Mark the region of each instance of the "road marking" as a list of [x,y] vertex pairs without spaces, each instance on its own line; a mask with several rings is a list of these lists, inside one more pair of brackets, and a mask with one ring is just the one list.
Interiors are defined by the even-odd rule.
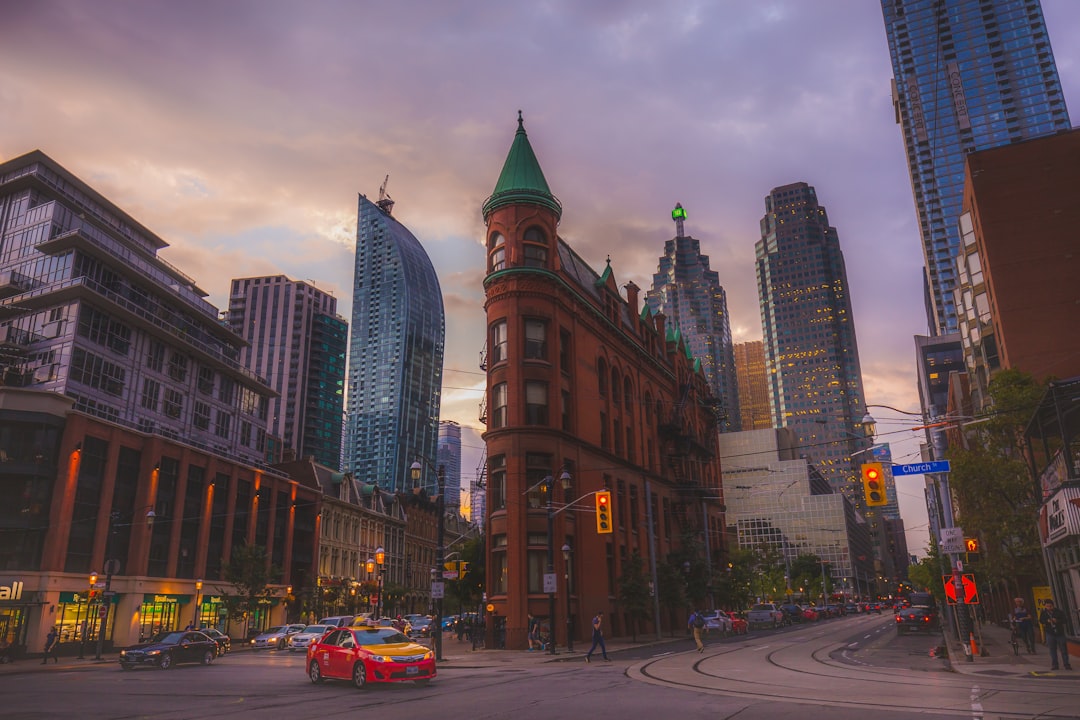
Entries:
[[869,638],[872,637],[870,634],[864,636],[864,640]]
[[984,716],[984,710],[979,699],[981,695],[981,689],[977,686],[973,686],[971,690],[971,699],[972,717],[976,720],[981,720]]

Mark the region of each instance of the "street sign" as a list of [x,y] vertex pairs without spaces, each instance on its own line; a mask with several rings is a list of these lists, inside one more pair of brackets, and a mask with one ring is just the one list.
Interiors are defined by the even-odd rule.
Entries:
[[116,559],[110,559],[105,562],[103,569],[106,575],[115,575],[120,573],[120,561]]
[[104,581],[100,581],[92,584],[91,587],[95,589],[101,589],[105,588],[106,584]]
[[431,582],[431,597],[434,599],[440,599],[444,598],[444,593],[445,587],[444,583],[437,581]]
[[106,598],[110,598],[115,596],[117,592],[109,590],[106,590],[101,593],[102,597]]
[[100,619],[104,619],[107,617],[109,606],[104,604],[99,607],[98,614]]
[[942,528],[940,532],[940,551],[945,554],[958,554],[965,551],[963,532],[962,528],[957,528]]
[[950,462],[947,460],[911,464],[897,465],[891,465],[892,475],[895,477],[900,476],[934,473],[943,473],[950,472]]
[[455,570],[443,570],[442,577],[446,580],[458,580],[458,572]]
[[543,576],[543,593],[553,593],[557,592],[557,574],[553,573],[545,573]]
[[[947,602],[951,605],[958,604],[958,599],[959,595],[958,591],[962,589],[965,604],[980,604],[976,582],[973,574],[963,574],[962,576],[944,575],[942,576]],[[955,582],[959,577],[960,583]]]

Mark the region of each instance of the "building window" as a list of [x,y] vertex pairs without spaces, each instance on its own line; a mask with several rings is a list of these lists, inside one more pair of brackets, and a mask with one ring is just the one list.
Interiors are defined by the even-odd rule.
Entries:
[[547,265],[547,249],[536,245],[526,244],[523,246],[524,256],[524,266],[531,267],[545,268]]
[[547,360],[547,347],[546,343],[547,329],[547,322],[539,319],[526,319],[524,323],[525,337],[525,348],[524,357],[527,359],[532,359]]
[[211,414],[210,406],[203,402],[197,401],[194,403],[193,420],[193,425],[197,428],[204,431],[209,429]]
[[543,577],[546,567],[546,550],[542,549],[530,549],[527,551],[528,593],[534,594],[543,592]]
[[600,427],[600,445],[603,449],[608,450],[610,449],[609,445],[608,426],[607,413],[601,410],[599,419]]
[[546,489],[543,481],[552,474],[552,458],[549,454],[533,453],[526,453],[525,459],[526,469],[525,479],[526,483],[528,507],[533,509],[546,506],[547,498],[545,493]]
[[525,381],[525,425],[548,425],[548,383],[540,381]]
[[561,372],[568,374],[571,372],[573,359],[571,337],[570,331],[564,328],[560,328],[559,335],[559,361]]
[[605,397],[607,393],[607,364],[603,358],[598,358],[597,363],[598,392],[600,397]]
[[491,584],[491,594],[496,595],[506,594],[507,590],[507,553],[504,545],[501,550],[497,550],[493,551],[492,556],[493,567],[489,576]]
[[158,372],[162,372],[164,363],[165,352],[165,348],[164,344],[155,340],[150,340],[147,354],[147,367],[152,370]]
[[621,402],[620,391],[620,377],[617,369],[613,367],[611,371],[611,394],[613,403],[617,406]]
[[223,438],[228,438],[231,424],[231,416],[228,411],[218,410],[216,416],[215,430],[214,431],[216,436]]
[[492,324],[491,333],[491,364],[496,364],[508,360],[508,337],[507,324],[506,320],[499,320]]
[[186,380],[188,369],[188,358],[182,354],[173,352],[169,359],[168,374],[171,379],[181,382]]
[[247,421],[241,421],[240,428],[240,444],[246,447],[249,447],[251,443],[252,431],[252,424]]
[[181,417],[183,407],[184,397],[182,391],[171,389],[166,389],[163,409],[163,413],[170,418],[177,419]]
[[506,508],[506,465],[505,456],[495,456],[490,459],[488,469],[490,493],[492,504],[492,510],[501,510]]
[[613,431],[615,447],[614,449],[616,454],[621,455],[623,454],[623,442],[622,425],[620,419],[615,419],[613,422]]
[[72,358],[69,373],[70,379],[119,398],[123,394],[126,378],[126,372],[123,367],[107,361],[100,357],[76,347],[72,352]]
[[633,398],[633,387],[630,379],[628,377],[624,379],[623,396],[624,406],[627,410],[631,409]]
[[230,405],[233,403],[235,394],[236,383],[233,379],[223,375],[221,379],[219,390],[219,398],[222,402]]
[[646,427],[652,427],[652,402],[650,393],[646,392],[644,396],[644,403],[643,401]]
[[561,397],[562,402],[561,413],[561,426],[563,431],[572,432],[571,393],[566,390],[561,390]]
[[638,503],[638,492],[636,486],[631,485],[629,488],[629,496],[630,516],[629,520],[631,527],[631,531],[636,534],[639,522],[638,514],[639,510]]
[[505,268],[506,264],[506,251],[503,236],[497,232],[492,234],[489,242],[490,254],[490,272],[496,272]]
[[212,395],[214,382],[214,372],[212,368],[203,366],[199,368],[197,384],[197,388],[200,393],[206,395]]
[[497,384],[492,387],[492,401],[491,428],[498,428],[505,427],[507,423],[507,385],[505,382]]
[[140,404],[142,408],[156,412],[160,396],[160,383],[147,377],[144,381],[141,400]]

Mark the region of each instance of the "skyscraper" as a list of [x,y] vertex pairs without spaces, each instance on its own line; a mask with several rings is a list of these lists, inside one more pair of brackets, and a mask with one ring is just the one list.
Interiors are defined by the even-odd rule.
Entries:
[[348,324],[336,314],[337,299],[307,283],[279,275],[231,280],[228,320],[233,330],[251,344],[241,352],[241,363],[268,381],[280,397],[271,400],[269,424],[271,432],[281,436],[284,448],[292,450],[297,458],[312,456],[318,464],[335,469],[340,466],[346,347]]
[[892,86],[897,123],[901,124],[924,251],[928,323],[932,335],[958,331],[958,320],[954,294],[957,278],[956,260],[961,243],[957,225],[961,209],[966,154],[1071,128],[1039,0],[881,0],[894,75]]
[[378,484],[382,489],[401,490],[411,487],[410,466],[418,459],[425,467],[421,485],[434,492],[436,479],[432,470],[436,456],[443,364],[445,321],[441,291],[436,273],[423,247],[407,228],[390,215],[393,203],[384,196],[375,204],[361,194],[359,202],[349,361],[345,466],[360,481]]
[[679,328],[693,355],[701,361],[702,369],[714,396],[722,402],[722,430],[738,430],[741,424],[739,393],[725,291],[720,284],[718,273],[710,269],[709,256],[701,254],[699,240],[684,234],[685,209],[678,203],[671,214],[676,226],[676,237],[665,242],[664,255],[659,258],[657,271],[653,276],[652,289],[647,292],[645,300],[653,312],[664,312],[671,326]]
[[752,430],[772,428],[764,350],[764,346],[761,340],[734,344],[733,352],[739,391],[739,405],[742,430]]
[[460,514],[462,499],[461,476],[461,426],[455,421],[440,421],[439,425],[437,459],[437,465],[444,467],[446,492],[445,503],[447,510]]
[[792,428],[802,451],[834,488],[850,488],[852,453],[869,445],[861,430],[865,410],[863,388],[845,266],[836,229],[830,226],[825,208],[819,205],[814,188],[801,182],[775,188],[766,199],[766,213],[761,222],[761,238],[756,244],[757,278],[773,426]]

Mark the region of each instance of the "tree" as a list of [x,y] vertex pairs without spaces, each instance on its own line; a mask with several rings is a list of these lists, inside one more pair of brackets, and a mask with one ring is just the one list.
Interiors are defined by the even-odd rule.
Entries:
[[[657,577],[659,597],[659,604],[670,616],[686,606],[686,595],[684,591],[685,580],[681,568],[668,561],[662,561],[657,564]],[[674,636],[675,623],[670,623],[670,634]]]
[[640,554],[635,550],[627,562],[623,564],[623,574],[617,579],[619,601],[623,610],[629,616],[633,641],[636,642],[637,623],[641,620],[647,618],[650,599],[649,586],[649,580],[644,568],[644,562]]
[[233,549],[229,559],[223,568],[222,576],[225,581],[231,584],[231,588],[217,588],[230,619],[238,619],[255,614],[261,607],[269,605],[272,592],[268,585],[272,582],[276,582],[282,574],[279,567],[269,564],[265,547],[260,545],[244,545]]

